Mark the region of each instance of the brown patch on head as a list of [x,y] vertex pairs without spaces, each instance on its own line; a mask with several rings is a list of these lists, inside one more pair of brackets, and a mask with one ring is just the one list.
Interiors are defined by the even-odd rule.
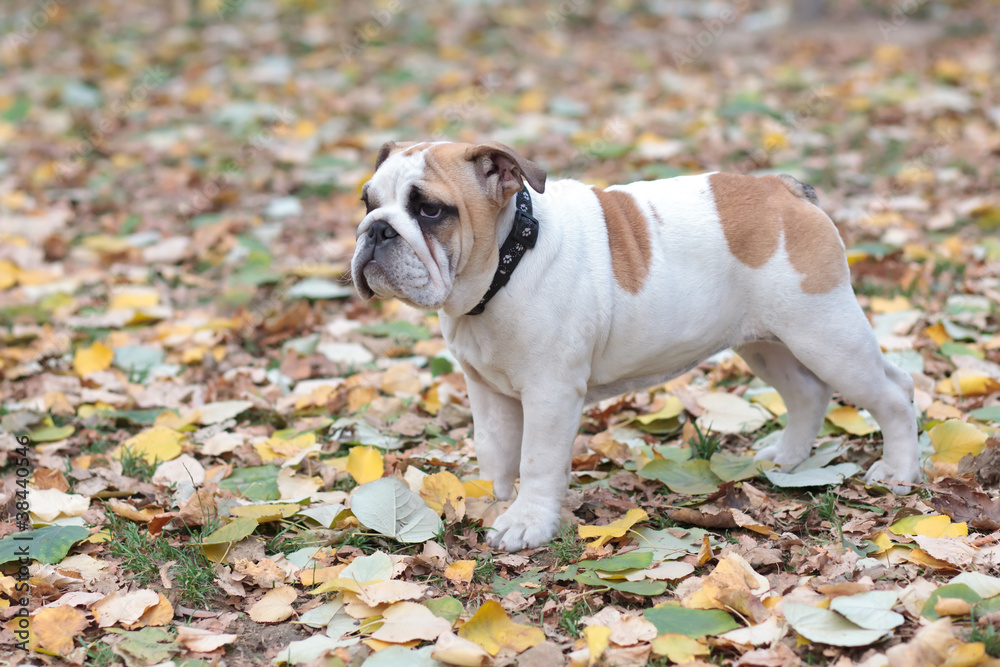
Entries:
[[382,164],[392,155],[405,150],[408,155],[410,150],[419,144],[413,141],[399,142],[390,141],[383,144],[379,151],[376,159],[375,170],[377,171]]
[[720,219],[730,251],[737,259],[751,268],[760,268],[774,255],[782,238],[792,266],[803,276],[800,286],[804,292],[812,294],[825,293],[849,279],[843,245],[835,226],[822,210],[815,205],[815,190],[790,177],[764,176],[759,178],[738,174],[717,173],[708,177]]
[[617,282],[623,289],[636,295],[641,289],[649,272],[652,259],[648,221],[631,194],[623,191],[605,191],[594,186],[593,190],[601,206],[607,228],[613,271]]

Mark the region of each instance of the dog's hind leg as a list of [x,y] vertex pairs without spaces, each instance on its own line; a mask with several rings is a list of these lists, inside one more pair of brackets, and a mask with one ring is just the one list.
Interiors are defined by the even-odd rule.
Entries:
[[[866,482],[897,482],[916,483],[922,480],[918,454],[916,413],[913,402],[913,379],[885,358],[866,318],[849,288],[838,289],[816,300],[813,308],[807,317],[796,318],[795,324],[774,332],[801,363],[827,384],[856,406],[868,409],[880,426],[883,437],[883,457],[869,469],[865,476]],[[897,493],[905,492],[909,487],[897,485],[892,488]]]
[[759,460],[769,460],[785,466],[794,466],[808,458],[817,434],[822,424],[833,390],[797,359],[785,345],[779,342],[768,342],[760,341],[739,346],[736,351],[747,363],[755,375],[775,388],[781,396],[787,408],[787,425],[778,442],[759,451],[755,457]]

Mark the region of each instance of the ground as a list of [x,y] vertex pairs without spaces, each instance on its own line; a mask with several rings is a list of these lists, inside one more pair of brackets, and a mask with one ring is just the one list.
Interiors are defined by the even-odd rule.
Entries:
[[[53,2],[6,8],[0,24],[0,459],[6,513],[0,527],[0,657],[9,664],[144,665],[160,664],[499,664],[972,665],[996,662],[1000,603],[1000,463],[1000,338],[995,310],[1000,299],[1000,106],[995,2],[843,2],[807,23],[790,20],[784,2],[343,2],[230,0],[175,3]],[[358,199],[383,141],[429,138],[505,142],[548,169],[550,178],[575,177],[597,186],[715,170],[789,174],[814,186],[845,242],[857,296],[886,354],[915,378],[925,481],[903,496],[864,486],[861,473],[880,456],[878,424],[836,396],[811,463],[788,474],[756,467],[748,454],[780,431],[785,406],[735,355],[721,354],[674,381],[588,408],[574,446],[574,474],[560,535],[548,546],[515,554],[490,551],[484,530],[501,509],[478,471],[465,380],[444,347],[436,317],[393,301],[363,303],[344,280],[364,207]]]

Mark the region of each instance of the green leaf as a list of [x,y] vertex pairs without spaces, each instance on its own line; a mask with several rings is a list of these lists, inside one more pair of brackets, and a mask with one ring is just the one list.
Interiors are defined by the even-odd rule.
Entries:
[[164,628],[152,627],[147,627],[132,632],[111,628],[106,631],[121,635],[122,639],[113,649],[115,653],[125,659],[127,665],[152,665],[162,663],[181,650],[179,643],[175,640],[174,635]]
[[256,529],[259,524],[257,519],[249,517],[242,517],[234,520],[202,539],[202,545],[213,544],[227,544],[236,542],[252,534]]
[[108,414],[115,419],[120,419],[136,425],[150,425],[155,423],[156,418],[166,409],[162,408],[152,408],[148,409],[143,409],[119,411]]
[[870,591],[863,593],[836,597],[831,601],[830,609],[841,614],[850,621],[863,628],[870,630],[889,631],[905,622],[905,617],[891,610],[898,600],[898,594],[894,591]]
[[725,452],[717,452],[712,455],[709,464],[710,470],[723,481],[737,481],[750,479],[759,475],[761,471],[761,466],[767,463],[760,461],[754,461],[754,454],[741,454]]
[[636,537],[640,545],[633,553],[640,553],[647,552],[653,554],[653,560],[659,561],[679,559],[689,554],[698,554],[701,549],[704,537],[708,534],[706,530],[699,528],[689,528],[685,537],[679,538],[667,530],[657,530],[647,527],[642,527],[631,532]]
[[646,580],[634,582],[623,580],[610,580],[599,577],[595,571],[586,570],[577,574],[574,578],[577,582],[596,587],[605,587],[631,594],[649,596],[663,594],[666,589],[666,582]]
[[408,322],[404,321],[394,321],[396,322],[381,323],[359,327],[358,331],[363,334],[378,337],[391,337],[397,339],[407,339],[413,341],[425,340],[430,338],[430,332],[426,327]]
[[429,368],[433,377],[436,377],[453,372],[454,369],[451,361],[443,357],[434,357],[429,362]]
[[669,633],[680,633],[696,639],[705,636],[715,636],[729,631],[738,628],[739,624],[727,612],[720,610],[709,610],[691,609],[683,607],[678,602],[668,602],[661,605],[645,610],[642,615],[654,625],[660,634]]
[[950,358],[954,355],[965,355],[974,357],[980,359],[984,359],[985,355],[980,351],[969,346],[951,341],[945,341],[940,345],[940,350],[943,355]]
[[891,634],[884,630],[873,630],[860,627],[836,612],[802,603],[789,601],[783,603],[783,612],[787,621],[798,634],[813,642],[844,647],[866,646],[877,642]]
[[764,474],[772,484],[779,487],[788,488],[795,488],[813,486],[824,486],[841,484],[847,479],[861,471],[861,467],[853,463],[848,462],[822,468],[809,469],[798,472],[787,473],[771,470],[765,470]]
[[71,436],[75,430],[73,426],[69,425],[60,427],[46,427],[38,429],[28,434],[31,441],[37,443],[54,442],[63,440]]
[[[512,592],[516,591],[524,595],[529,595],[538,591],[543,579],[544,574],[540,568],[532,568],[520,576],[514,579],[508,580],[498,575],[494,575],[491,589],[501,597],[505,597]],[[524,584],[537,584],[538,586],[532,587],[524,586]]]
[[970,412],[969,415],[978,420],[996,423],[1000,423],[1000,405],[995,405],[977,409]]
[[280,493],[277,483],[279,469],[275,466],[267,465],[238,468],[228,477],[219,483],[219,487],[241,495],[246,498],[254,500],[280,500]]
[[429,600],[423,603],[433,614],[450,622],[453,624],[460,616],[463,610],[463,606],[460,600],[451,596]]
[[376,551],[370,555],[357,557],[339,574],[340,578],[351,579],[362,583],[387,580],[391,579],[393,570],[393,561],[385,552]]
[[114,365],[123,371],[128,372],[145,373],[163,362],[165,358],[165,352],[162,348],[134,345],[120,346],[114,349]]
[[30,108],[30,102],[27,96],[19,95],[11,105],[0,114],[0,118],[7,122],[14,124],[18,123],[26,117]]
[[436,537],[442,528],[441,518],[429,508],[423,499],[412,491],[401,481],[394,477],[387,477],[364,484],[355,490],[351,500],[351,509],[357,519],[366,527],[379,533],[407,543],[423,542]]
[[625,554],[621,554],[602,559],[581,561],[578,564],[580,569],[591,570],[598,570],[604,572],[620,572],[625,570],[638,569],[644,569],[650,566],[653,560],[653,553],[650,551],[643,552],[633,551]]
[[715,493],[722,480],[711,471],[709,462],[702,459],[694,459],[681,462],[677,462],[664,459],[658,459],[650,462],[637,472],[639,476],[648,479],[658,480],[666,484],[672,492],[693,495]]
[[26,553],[22,549],[27,548],[26,556],[43,564],[56,564],[64,558],[72,546],[91,535],[88,529],[78,526],[59,526],[53,525],[30,531],[16,533],[0,540],[0,565],[17,561]]
[[971,605],[981,601],[980,595],[967,585],[962,583],[956,583],[954,584],[947,584],[936,589],[927,599],[921,613],[922,616],[931,620],[937,620],[942,617],[935,611],[935,607],[938,601],[942,598],[955,598],[963,600],[967,602]]

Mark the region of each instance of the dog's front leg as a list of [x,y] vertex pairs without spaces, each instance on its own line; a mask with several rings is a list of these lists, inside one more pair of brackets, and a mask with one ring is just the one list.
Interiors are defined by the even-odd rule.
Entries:
[[497,392],[485,385],[474,380],[467,373],[466,380],[474,424],[474,444],[482,479],[492,479],[494,495],[501,500],[511,499],[521,456],[521,445],[523,430],[523,415],[520,401]]
[[525,548],[534,548],[549,541],[558,530],[561,504],[568,487],[572,455],[572,444],[579,427],[586,389],[585,383],[578,389],[572,386],[554,387],[548,384],[522,393],[524,432],[521,447],[520,470],[520,486],[517,498],[506,512],[495,521],[487,538],[488,543],[493,547],[508,551],[518,551]]

